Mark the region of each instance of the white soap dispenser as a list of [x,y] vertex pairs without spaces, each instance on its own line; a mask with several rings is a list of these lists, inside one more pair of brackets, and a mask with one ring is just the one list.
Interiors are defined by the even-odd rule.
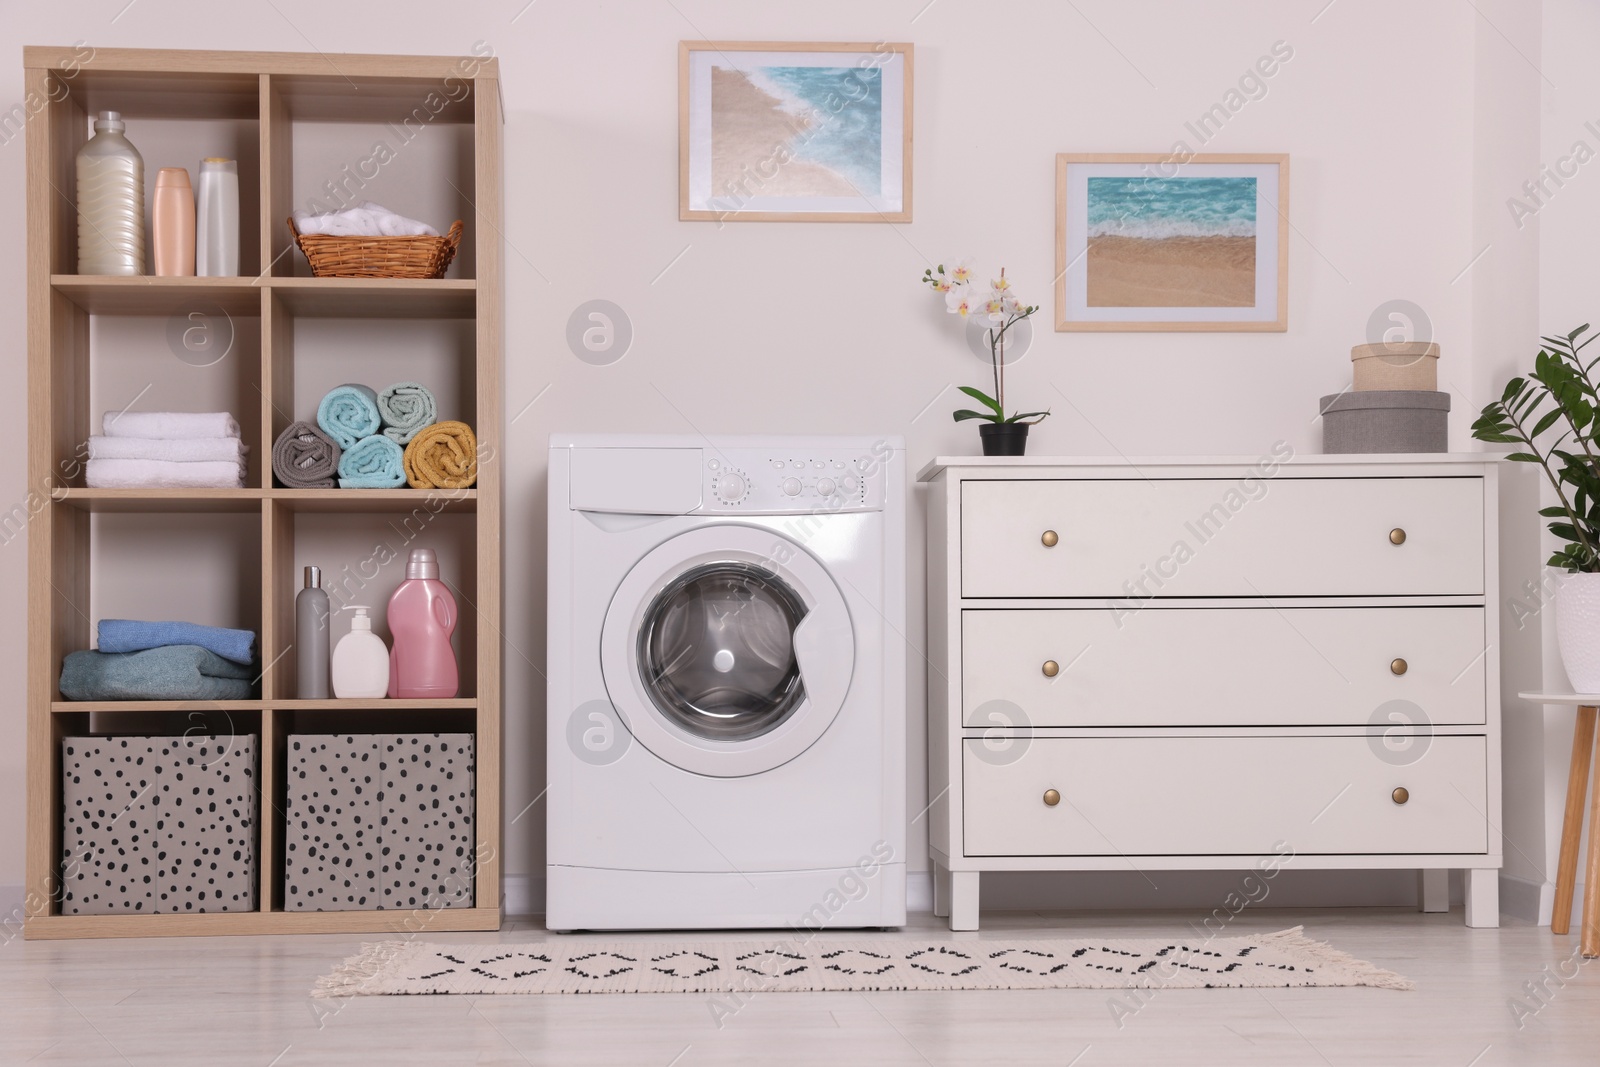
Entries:
[[350,632],[339,641],[332,654],[331,679],[334,696],[340,699],[365,699],[386,697],[389,683],[389,650],[380,637],[372,631],[371,620],[366,606],[349,605],[355,613]]

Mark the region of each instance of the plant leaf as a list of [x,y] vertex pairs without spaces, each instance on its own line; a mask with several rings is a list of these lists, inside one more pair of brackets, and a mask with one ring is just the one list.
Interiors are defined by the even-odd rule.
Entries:
[[1025,419],[1034,419],[1041,420],[1049,415],[1050,411],[1042,411],[1030,412],[1015,414],[1006,419],[1005,422],[1010,423],[1018,423]]
[[996,416],[990,413],[984,413],[975,411],[968,409],[962,409],[953,412],[953,419],[957,422],[976,419],[994,422],[1000,421]]
[[1003,418],[1004,413],[999,402],[974,387],[960,386],[959,390],[993,410],[996,415]]

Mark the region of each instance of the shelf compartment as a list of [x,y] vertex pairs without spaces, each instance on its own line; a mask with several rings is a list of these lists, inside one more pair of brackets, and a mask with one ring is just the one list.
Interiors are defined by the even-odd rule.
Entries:
[[[270,470],[270,453],[264,453],[261,431],[262,407],[261,315],[259,301],[248,309],[250,314],[233,314],[203,296],[166,314],[86,314],[88,381],[88,404],[73,413],[63,412],[58,425],[71,428],[72,454],[56,456],[61,471],[73,470],[70,485],[84,487],[84,464],[71,462],[87,458],[87,438],[102,432],[102,416],[109,411],[227,411],[239,422],[243,444],[248,445],[246,487],[259,488]],[[225,493],[232,489],[172,490],[182,494]],[[165,490],[142,489],[121,491],[160,492]]]
[[[235,914],[259,911],[262,863],[261,824],[269,794],[262,789],[262,716],[258,713],[205,712],[151,714],[137,719],[91,715],[86,728],[64,730],[54,749],[60,765],[61,844],[54,859],[64,892],[50,904],[58,914],[95,915],[202,914],[204,909]],[[124,805],[127,821],[95,814],[100,806]],[[126,867],[105,859],[112,848],[122,849]],[[164,837],[157,833],[164,819],[172,820]],[[159,785],[160,795],[146,799]]]
[[[412,509],[375,511],[355,522],[344,512],[295,512],[274,516],[274,540],[285,564],[275,566],[268,611],[275,622],[263,659],[272,664],[265,695],[275,707],[295,708],[296,657],[293,628],[293,604],[306,566],[319,566],[332,613],[330,640],[334,646],[350,631],[354,605],[368,606],[373,629],[392,649],[393,642],[385,614],[389,599],[404,579],[410,550],[427,546],[437,553],[442,579],[456,600],[459,619],[452,641],[458,667],[459,686],[454,714],[470,717],[478,694],[477,672],[480,618],[474,603],[478,598],[476,515],[446,509],[430,511],[418,502]],[[399,710],[397,701],[377,700],[371,703],[380,711]],[[334,708],[314,712],[323,719],[350,705],[334,702]],[[437,702],[424,702],[420,707],[445,707]],[[339,729],[325,724],[317,729]]]
[[[290,188],[272,190],[272,212],[266,223],[276,249],[280,234],[288,241],[287,216],[300,213],[323,214],[371,201],[446,233],[455,219],[464,221],[464,233],[446,278],[475,278],[477,232],[473,106],[452,102],[429,119],[424,102],[440,83],[414,83],[395,87],[392,96],[375,98],[378,113],[365,113],[368,106],[349,98],[350,112],[309,102],[328,98],[301,95],[309,80],[271,78],[272,116],[287,115],[288,138],[274,136],[272,148],[274,181],[286,174]],[[290,242],[287,254],[273,259],[271,275],[311,278],[308,261]],[[328,78],[319,84],[330,92],[350,92],[336,88]]]
[[409,488],[386,490],[322,489],[290,489],[276,488],[266,491],[265,496],[281,507],[293,512],[338,514],[407,513],[414,509],[449,511],[460,513],[471,513],[477,510],[477,490],[421,490]]
[[263,492],[258,489],[116,489],[58,488],[53,491],[53,499],[58,503],[93,513],[246,513],[259,511]]
[[230,315],[254,318],[260,315],[263,287],[253,278],[213,278],[140,276],[136,277],[115,277],[56,274],[51,277],[52,288],[89,314],[130,315],[172,315],[205,306],[218,308]]
[[[86,636],[93,636],[95,622],[102,618],[179,619],[199,624],[251,630],[261,635],[261,518],[254,514],[142,514],[114,512],[88,515],[88,601],[59,607],[82,621]],[[61,659],[52,665],[58,679]],[[54,677],[50,692],[57,693]]]
[[421,279],[388,279],[276,277],[265,282],[281,298],[286,309],[296,317],[340,317],[355,318],[376,317],[402,319],[470,319],[475,315],[477,283],[471,278]]

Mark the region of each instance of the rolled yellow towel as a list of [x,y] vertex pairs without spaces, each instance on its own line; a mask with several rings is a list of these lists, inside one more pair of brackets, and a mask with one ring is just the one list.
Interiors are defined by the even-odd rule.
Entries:
[[473,431],[467,424],[457,421],[446,421],[433,424],[417,432],[405,448],[403,460],[408,483],[415,488],[465,489],[474,485],[477,477],[477,442]]

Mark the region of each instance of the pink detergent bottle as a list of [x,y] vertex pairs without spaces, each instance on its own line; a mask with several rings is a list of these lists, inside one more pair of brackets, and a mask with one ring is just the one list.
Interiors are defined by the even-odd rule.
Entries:
[[388,602],[387,619],[393,640],[390,661],[388,696],[392,698],[454,698],[458,690],[458,668],[450,640],[457,622],[457,610],[453,595],[440,579],[437,557],[433,549],[420,548],[411,550],[407,567],[407,580],[398,587]]

